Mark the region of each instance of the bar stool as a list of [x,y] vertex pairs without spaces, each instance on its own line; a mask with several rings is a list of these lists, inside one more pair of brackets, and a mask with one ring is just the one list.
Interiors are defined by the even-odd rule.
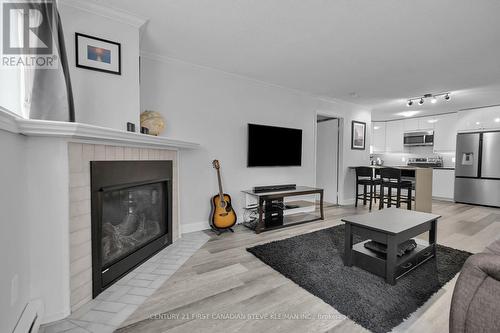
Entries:
[[[406,203],[408,210],[411,210],[412,194],[412,182],[410,181],[401,180],[401,169],[387,167],[380,170],[380,175],[382,180],[381,185],[380,198],[379,205],[379,209],[383,208],[384,203],[387,203],[387,207],[391,207],[392,204],[395,203],[397,208],[401,207],[401,203]],[[407,192],[407,196],[401,196],[401,190],[406,188]],[[392,189],[397,189],[395,199],[392,193]],[[386,198],[385,189],[386,188],[388,189]]]
[[[376,186],[381,185],[382,181],[380,178],[374,178],[374,173],[372,168],[368,167],[356,167],[356,186],[355,205],[356,208],[358,204],[358,200],[363,200],[363,205],[366,205],[368,199],[369,201],[369,209],[372,210],[372,201],[376,201],[377,197],[376,192]],[[359,195],[359,186],[363,184],[363,193]],[[370,192],[367,191],[368,186],[370,187]]]

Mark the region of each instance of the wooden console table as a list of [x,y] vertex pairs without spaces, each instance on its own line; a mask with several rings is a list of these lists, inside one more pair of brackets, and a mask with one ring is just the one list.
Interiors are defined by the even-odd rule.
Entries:
[[[257,212],[258,210],[258,218],[257,223],[253,226],[245,225],[253,230],[258,234],[262,232],[304,223],[320,220],[324,220],[323,197],[324,189],[304,186],[298,186],[294,189],[290,190],[266,192],[255,192],[251,190],[242,191],[249,195],[256,197],[258,201]],[[292,215],[284,216],[283,211],[287,209],[284,203],[284,197],[311,195],[313,194],[319,194],[320,198],[320,216],[309,214],[299,213],[294,215],[303,214],[302,218],[296,218]]]

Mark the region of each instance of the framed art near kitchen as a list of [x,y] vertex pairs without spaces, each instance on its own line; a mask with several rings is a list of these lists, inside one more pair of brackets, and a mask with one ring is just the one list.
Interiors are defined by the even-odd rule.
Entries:
[[82,68],[104,72],[114,74],[121,75],[121,44],[116,42],[111,41],[79,33],[75,33],[76,61],[76,66]]
[[351,136],[351,149],[361,150],[365,150],[366,132],[366,123],[357,121],[352,121]]

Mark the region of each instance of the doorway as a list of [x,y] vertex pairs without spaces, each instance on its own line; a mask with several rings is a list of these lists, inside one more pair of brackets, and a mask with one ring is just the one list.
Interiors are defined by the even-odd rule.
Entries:
[[338,118],[321,115],[318,114],[316,121],[316,186],[324,189],[324,200],[326,204],[338,205],[338,181],[339,159],[339,120]]

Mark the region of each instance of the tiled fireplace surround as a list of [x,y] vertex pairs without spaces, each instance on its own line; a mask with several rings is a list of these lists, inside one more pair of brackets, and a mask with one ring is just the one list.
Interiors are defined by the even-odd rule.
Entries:
[[177,150],[141,148],[94,144],[70,142],[68,143],[69,175],[69,230],[70,236],[69,240],[70,246],[70,297],[71,311],[73,312],[92,299],[92,271],[91,238],[91,204],[90,175],[90,161],[153,160],[173,160],[173,182],[172,186],[173,198],[172,226],[173,242],[178,238],[178,179],[177,175],[178,157]]

